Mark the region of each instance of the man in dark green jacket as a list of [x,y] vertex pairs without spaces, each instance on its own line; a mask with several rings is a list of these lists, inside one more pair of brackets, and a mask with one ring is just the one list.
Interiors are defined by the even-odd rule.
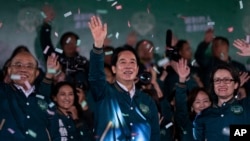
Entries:
[[132,47],[120,47],[116,49],[112,57],[112,70],[115,75],[116,80],[114,84],[110,84],[106,82],[104,71],[104,60],[103,43],[107,33],[107,25],[102,23],[100,19],[96,17],[92,17],[89,25],[94,41],[94,47],[90,54],[90,71],[89,75],[90,89],[95,99],[97,107],[97,111],[95,117],[95,134],[96,140],[105,141],[117,140],[124,141],[128,141],[132,140],[139,141],[159,141],[160,139],[159,119],[156,105],[152,98],[146,94],[136,89],[134,81],[138,72],[138,58],[135,51]]
[[[10,74],[12,81],[10,84],[0,83],[0,112],[1,110],[0,119],[0,140],[9,141],[37,141],[60,140],[59,125],[54,123],[58,120],[53,110],[53,105],[50,105],[50,98],[49,96],[50,92],[51,80],[47,78],[52,78],[53,74],[47,74],[43,81],[35,85],[35,80],[39,74],[39,70],[37,68],[38,64],[34,57],[28,52],[23,51],[19,53],[13,57],[10,64],[8,68],[8,73]],[[48,63],[47,67],[53,68],[56,64],[56,57],[52,57],[52,58],[48,60]]]

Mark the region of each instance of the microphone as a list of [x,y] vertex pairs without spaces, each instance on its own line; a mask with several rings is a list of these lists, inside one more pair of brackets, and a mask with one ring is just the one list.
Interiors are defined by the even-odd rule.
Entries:
[[166,48],[171,48],[172,46],[172,30],[168,29],[166,32]]

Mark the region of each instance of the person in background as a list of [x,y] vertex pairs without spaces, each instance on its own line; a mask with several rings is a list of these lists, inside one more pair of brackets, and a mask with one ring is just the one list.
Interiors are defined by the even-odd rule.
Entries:
[[179,81],[176,85],[175,102],[175,108],[176,106],[175,115],[175,122],[179,132],[177,133],[180,134],[176,136],[178,136],[180,141],[194,141],[193,133],[192,132],[193,126],[193,122],[196,116],[202,111],[210,106],[211,106],[212,100],[209,94],[206,90],[205,88],[199,87],[198,87],[191,89],[189,93],[188,92],[186,84],[186,80],[190,72],[190,69],[187,63],[187,60],[183,59],[181,59],[178,63],[177,68],[177,72],[179,77]]
[[70,31],[63,34],[60,39],[59,44],[61,48],[55,48],[53,44],[52,45],[51,34],[51,23],[54,19],[55,17],[55,13],[52,7],[48,5],[45,5],[42,10],[43,10],[44,15],[46,16],[40,30],[40,41],[41,47],[43,51],[45,60],[47,60],[47,57],[52,53],[56,53],[59,57],[59,61],[62,67],[62,71],[65,72],[66,76],[66,80],[71,82],[75,84],[79,83],[83,83],[84,85],[88,86],[88,79],[87,81],[89,67],[88,66],[88,59],[85,57],[80,55],[77,50],[80,44],[80,40],[78,35],[73,32]]
[[93,125],[91,121],[92,117],[88,117],[89,115],[87,109],[83,109],[88,107],[86,106],[88,105],[81,105],[83,106],[82,108],[78,100],[83,101],[78,98],[77,91],[77,89],[75,89],[75,86],[68,82],[64,81],[60,82],[58,82],[53,88],[53,90],[51,94],[52,99],[56,104],[57,109],[57,113],[59,117],[58,123],[60,127],[59,128],[60,133],[62,137],[61,139],[64,140],[83,141],[81,140],[88,141],[93,141],[94,139],[91,127]]
[[[24,141],[47,140],[51,140],[55,141],[60,140],[60,135],[58,131],[58,125],[54,123],[58,120],[57,116],[53,114],[54,107],[50,105],[51,102],[50,97],[51,79],[54,74],[47,73],[43,79],[39,84],[35,82],[39,74],[38,65],[37,61],[31,53],[27,51],[22,51],[17,53],[12,57],[8,66],[8,74],[11,78],[11,82],[7,83],[0,83],[0,110],[1,112],[0,117],[1,125],[0,136],[1,140],[13,140]],[[47,69],[53,69],[58,72],[58,64],[56,56],[49,56],[47,62]]]
[[[229,55],[229,49],[230,45],[228,40],[226,37],[220,36],[216,36],[214,39],[214,33],[213,29],[208,29],[205,34],[204,41],[203,41],[199,44],[195,53],[195,59],[197,62],[201,70],[200,77],[203,83],[205,88],[208,88],[210,83],[209,80],[212,69],[218,65],[222,63],[232,64],[234,66],[238,69],[242,76],[243,75],[245,74],[246,70],[245,66],[241,63],[232,59]],[[246,89],[242,91],[246,91],[248,87],[246,85],[241,87],[241,89]],[[211,48],[208,47],[211,45]],[[209,51],[211,52],[209,55]]]
[[151,97],[135,88],[135,79],[139,70],[138,66],[139,60],[135,51],[132,47],[125,46],[116,48],[112,58],[112,71],[115,75],[115,84],[109,84],[106,80],[104,72],[104,60],[103,43],[107,34],[107,24],[102,24],[100,18],[93,16],[88,24],[94,40],[94,46],[90,54],[90,69],[89,74],[90,90],[94,97],[97,104],[97,111],[95,117],[95,134],[96,140],[115,140],[156,141],[160,141],[160,133],[158,111],[155,102]]
[[238,70],[233,66],[229,64],[224,63],[219,65],[218,65],[213,69],[211,74],[210,81],[212,84],[210,89],[211,89],[210,95],[214,95],[216,96],[213,100],[213,104],[208,108],[204,110],[195,118],[194,125],[194,139],[199,141],[210,140],[220,140],[224,141],[229,140],[230,132],[229,126],[235,124],[250,124],[250,108],[249,110],[250,102],[249,97],[244,98],[239,101],[235,96],[237,95],[240,85],[240,79]]

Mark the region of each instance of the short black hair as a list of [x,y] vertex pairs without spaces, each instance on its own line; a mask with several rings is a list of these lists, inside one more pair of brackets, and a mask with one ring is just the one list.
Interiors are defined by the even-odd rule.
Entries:
[[238,83],[238,88],[234,91],[234,95],[237,95],[240,85],[239,71],[236,67],[231,64],[225,63],[223,62],[214,67],[211,73],[210,78],[211,86],[210,86],[212,94],[215,94],[214,89],[213,79],[214,75],[217,71],[222,69],[223,70],[227,70],[231,75],[235,83]]
[[70,32],[65,32],[61,37],[59,42],[62,49],[63,49],[63,47],[68,37],[71,36],[75,37],[76,41],[77,39],[78,41],[79,37],[76,33],[72,32],[68,31]]
[[220,41],[220,42],[225,44],[229,46],[229,40],[225,37],[222,36],[218,36],[213,39],[213,43],[216,41]]
[[152,46],[154,46],[153,42],[149,40],[145,39],[141,39],[143,40],[138,41],[135,46],[135,50],[138,52],[139,47],[142,43],[146,42],[150,44]]
[[128,51],[132,52],[135,56],[137,64],[138,66],[140,62],[139,63],[139,58],[136,51],[135,50],[132,46],[128,45],[123,45],[123,46],[115,48],[114,52],[112,56],[111,62],[111,66],[116,66],[116,64],[118,60],[118,56],[121,52]]

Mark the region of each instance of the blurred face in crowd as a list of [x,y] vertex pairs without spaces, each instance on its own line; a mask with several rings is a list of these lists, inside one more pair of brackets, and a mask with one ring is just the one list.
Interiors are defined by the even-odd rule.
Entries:
[[192,51],[190,46],[189,43],[184,43],[182,48],[179,52],[180,56],[185,59],[190,60],[192,59]]
[[219,99],[225,99],[225,101],[230,100],[234,95],[235,88],[236,90],[238,86],[238,83],[235,82],[232,76],[228,70],[222,69],[218,69],[215,73],[213,77],[213,81],[214,89],[215,94],[217,95]]
[[111,71],[111,69],[110,69],[106,67],[105,66],[104,71],[106,76],[106,80],[110,83],[113,83],[114,81],[114,77]]
[[227,61],[228,57],[229,47],[228,45],[220,40],[215,40],[214,42],[213,40],[212,50],[213,56],[223,61]]
[[192,105],[192,108],[196,114],[200,113],[201,111],[205,109],[211,105],[211,102],[209,98],[208,94],[203,91],[199,91]]
[[37,63],[35,59],[30,53],[26,52],[20,52],[13,58],[8,69],[8,74],[9,72],[10,76],[12,75],[16,75],[20,76],[20,79],[15,79],[12,81],[16,84],[21,86],[25,89],[27,89],[28,88],[27,83],[31,85],[33,84],[36,78],[39,74],[39,70],[37,68]]
[[72,35],[67,37],[64,39],[63,45],[63,49],[64,53],[67,57],[71,57],[75,55],[77,51],[77,38],[76,40],[75,36]]
[[60,87],[58,93],[57,92],[56,96],[53,97],[53,99],[57,104],[59,109],[64,112],[64,111],[68,111],[70,107],[71,108],[73,106],[74,102],[74,93],[72,87],[68,85],[64,85]]
[[139,69],[135,55],[130,51],[123,51],[118,54],[118,59],[115,66],[112,66],[112,70],[116,75],[115,74],[116,80],[117,80],[122,83],[126,84],[126,82],[134,82],[135,79]]
[[153,52],[154,48],[151,44],[146,41],[145,41],[141,43],[138,48],[137,53],[139,57],[140,61],[142,61],[142,63],[150,63],[153,59],[154,55]]

